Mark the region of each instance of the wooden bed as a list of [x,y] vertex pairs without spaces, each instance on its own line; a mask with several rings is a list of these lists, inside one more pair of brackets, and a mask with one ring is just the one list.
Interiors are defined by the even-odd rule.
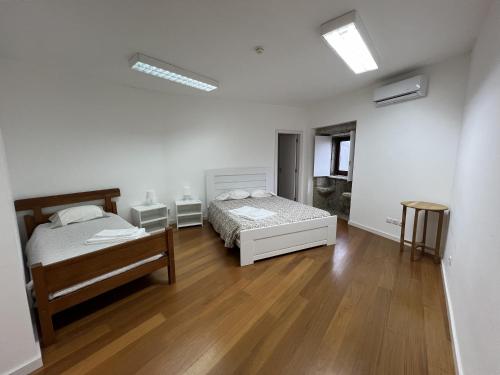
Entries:
[[[334,245],[336,240],[337,216],[325,217],[291,223],[241,231],[239,240],[237,244],[240,249],[240,265],[244,266],[252,264],[258,260],[309,248],[325,245]],[[271,168],[225,168],[206,171],[207,207],[221,193],[236,189],[242,189],[250,192],[257,189],[275,192],[274,185],[274,180]]]
[[[47,265],[38,263],[31,266],[31,271],[36,298],[42,345],[46,346],[51,344],[56,340],[52,320],[54,314],[161,268],[168,267],[169,283],[175,283],[175,265],[173,240],[171,227],[162,232],[141,238]],[[104,211],[117,214],[116,204],[112,199],[120,196],[120,189],[111,189],[16,200],[15,205],[16,211],[32,211],[33,215],[24,215],[24,219],[28,240],[38,225],[48,222],[49,215],[42,212],[45,208],[76,204],[86,202],[103,201],[103,207]],[[166,255],[160,258],[84,287],[78,290],[60,297],[49,299],[49,294],[108,273],[134,263],[162,253]]]

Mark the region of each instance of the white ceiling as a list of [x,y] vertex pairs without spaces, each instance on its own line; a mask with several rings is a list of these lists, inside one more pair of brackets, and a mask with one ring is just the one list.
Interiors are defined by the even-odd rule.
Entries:
[[[426,64],[437,62],[470,50],[483,18],[488,10],[489,0],[180,0],[0,0],[0,57],[54,67],[83,75],[130,85],[173,93],[201,95],[294,105],[329,96],[363,86],[383,77]],[[320,24],[353,9],[358,9],[379,56],[379,70],[357,76],[323,43],[318,31]],[[141,52],[218,80],[221,88],[212,93],[205,93],[129,70],[127,60],[135,52]],[[258,56],[252,49],[259,44],[265,48],[264,54]]]

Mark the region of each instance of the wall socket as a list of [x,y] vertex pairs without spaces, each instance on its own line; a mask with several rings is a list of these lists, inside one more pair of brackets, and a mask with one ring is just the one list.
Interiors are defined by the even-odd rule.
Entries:
[[398,219],[393,218],[389,217],[387,217],[386,220],[387,223],[399,226],[401,226],[401,221]]
[[448,266],[451,266],[452,264],[452,256],[450,256],[452,255],[448,256],[447,260],[448,262]]

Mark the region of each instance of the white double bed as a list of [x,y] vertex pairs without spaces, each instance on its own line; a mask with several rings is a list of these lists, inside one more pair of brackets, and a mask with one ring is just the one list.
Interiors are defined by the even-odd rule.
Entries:
[[[215,197],[225,192],[237,189],[245,190],[250,192],[259,189],[269,191],[274,191],[274,179],[270,168],[227,168],[223,169],[207,170],[206,175],[207,203],[209,220],[214,228],[225,241],[226,246],[230,247],[236,244],[240,249],[240,265],[244,266],[252,264],[257,260],[323,245],[334,245],[336,241],[336,235],[337,217],[331,215],[324,211],[279,197],[261,198],[249,198],[233,201],[216,201]],[[272,218],[260,221],[252,221],[243,219],[227,211],[244,206],[248,206],[265,209],[277,213]]]

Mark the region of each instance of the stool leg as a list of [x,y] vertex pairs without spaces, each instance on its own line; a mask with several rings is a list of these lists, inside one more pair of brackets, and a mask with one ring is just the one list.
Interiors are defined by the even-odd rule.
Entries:
[[411,261],[415,261],[416,245],[416,241],[417,231],[418,221],[419,211],[417,208],[415,211],[414,221],[413,232],[412,240],[411,257]]
[[435,248],[435,254],[434,259],[435,263],[439,263],[440,261],[440,253],[441,237],[442,227],[443,223],[444,211],[440,211],[439,214],[438,224],[436,241]]
[[407,208],[406,206],[403,206],[402,217],[401,226],[400,245],[400,252],[402,253],[404,250],[405,229],[406,216],[406,212]]
[[424,252],[425,254],[426,242],[427,226],[428,220],[428,212],[426,209],[424,212],[424,221],[423,236],[422,243],[423,241],[422,256]]

